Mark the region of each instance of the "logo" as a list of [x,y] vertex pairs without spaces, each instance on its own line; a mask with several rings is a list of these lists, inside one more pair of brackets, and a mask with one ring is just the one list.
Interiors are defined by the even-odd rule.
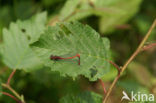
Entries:
[[124,90],[123,93],[122,91],[123,96],[121,100],[122,102],[122,100],[135,101],[154,101],[154,94],[147,94],[139,92],[135,93],[132,91],[131,92],[131,96],[130,98]]

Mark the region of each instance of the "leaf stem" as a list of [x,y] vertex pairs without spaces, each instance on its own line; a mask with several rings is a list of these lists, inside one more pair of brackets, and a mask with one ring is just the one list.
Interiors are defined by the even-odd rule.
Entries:
[[4,83],[2,83],[2,85],[3,87],[8,89],[20,100],[21,100],[21,96],[10,86]]
[[120,76],[121,69],[120,68],[117,64],[111,61],[107,61],[114,66],[118,71],[118,76]]
[[15,97],[9,93],[5,92],[1,92],[2,94],[8,96],[14,100],[18,103],[23,103],[17,99],[15,98],[17,97]]
[[145,51],[155,46],[156,46],[156,43],[151,43],[151,44],[144,46],[141,51]]
[[10,82],[16,71],[16,69],[14,69],[10,75],[7,81],[7,85],[10,85]]
[[[127,67],[129,63],[133,60],[142,49],[142,48],[144,45],[146,41],[150,35],[152,31],[156,25],[156,19],[155,19],[152,25],[147,33],[140,44],[136,50],[132,55],[127,61],[121,69],[121,73],[123,73]],[[107,103],[106,102],[113,88],[118,80],[120,76],[117,76],[114,80],[109,89],[103,101],[103,103]]]
[[[23,96],[21,96],[10,86],[10,82],[14,75],[16,71],[16,69],[14,69],[11,74],[10,74],[8,78],[7,83],[2,83],[1,85],[5,88],[6,88],[12,92],[20,101],[20,102],[18,100],[18,103],[26,103],[25,102],[23,98]],[[14,100],[16,99],[10,94],[5,92],[2,92],[3,94],[11,97],[15,99]]]
[[99,79],[102,87],[105,94],[107,93],[106,89],[104,85],[104,81],[103,83],[102,79]]

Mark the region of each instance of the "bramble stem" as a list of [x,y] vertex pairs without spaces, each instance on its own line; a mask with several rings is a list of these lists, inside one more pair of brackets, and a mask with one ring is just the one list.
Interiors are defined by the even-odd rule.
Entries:
[[5,92],[1,92],[2,94],[8,96],[14,100],[18,103],[23,103],[17,99],[15,98],[17,97],[15,97],[9,93]]
[[[146,41],[150,35],[152,31],[156,25],[156,19],[155,19],[152,25],[147,33],[140,44],[136,50],[132,55],[127,61],[121,69],[121,73],[123,73],[125,69],[126,69],[128,65],[137,55],[142,49],[142,48],[144,45]],[[114,80],[109,89],[103,101],[103,103],[107,103],[106,102],[113,88],[118,80],[120,76],[117,76]]]
[[107,90],[106,92],[106,89],[104,85],[104,81],[103,83],[102,79],[99,79],[104,92],[106,95]]
[[14,69],[10,75],[7,81],[7,85],[10,85],[10,82],[16,71],[16,69]]

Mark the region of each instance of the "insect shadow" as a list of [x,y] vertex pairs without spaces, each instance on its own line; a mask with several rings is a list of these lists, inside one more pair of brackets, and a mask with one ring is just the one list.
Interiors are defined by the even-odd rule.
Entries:
[[97,70],[95,65],[89,69],[91,73],[92,74],[90,74],[92,78],[96,75],[98,71]]

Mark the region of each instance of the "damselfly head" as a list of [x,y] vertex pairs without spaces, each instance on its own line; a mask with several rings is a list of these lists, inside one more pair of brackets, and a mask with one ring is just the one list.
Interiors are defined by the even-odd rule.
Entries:
[[51,55],[50,58],[52,60],[59,60],[61,57],[53,55]]

